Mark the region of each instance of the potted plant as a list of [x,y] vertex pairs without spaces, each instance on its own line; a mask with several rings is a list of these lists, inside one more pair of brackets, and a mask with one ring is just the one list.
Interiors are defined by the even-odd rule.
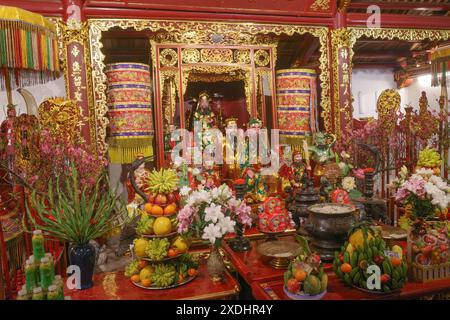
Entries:
[[101,237],[115,228],[119,227],[127,221],[127,212],[124,205],[120,199],[120,195],[115,193],[109,186],[106,173],[101,173],[93,186],[89,187],[81,183],[77,169],[72,165],[71,175],[66,175],[57,178],[55,183],[50,180],[48,184],[48,193],[39,195],[34,189],[29,200],[32,208],[26,204],[27,215],[33,225],[42,230],[48,235],[63,241],[69,242],[69,260],[71,265],[77,265],[81,272],[81,289],[90,288],[93,284],[92,278],[95,264],[95,249],[88,241]]

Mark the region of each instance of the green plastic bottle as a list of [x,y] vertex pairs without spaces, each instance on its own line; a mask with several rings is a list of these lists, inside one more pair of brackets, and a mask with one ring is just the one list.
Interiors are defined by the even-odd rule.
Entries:
[[41,259],[45,256],[44,245],[44,237],[42,233],[42,230],[36,230],[33,232],[32,241],[33,253],[35,260],[35,261],[40,262]]
[[58,290],[56,286],[54,285],[50,285],[52,286],[49,286],[47,294],[47,300],[60,300],[60,298]]
[[27,289],[23,289],[19,291],[17,296],[16,299],[17,300],[30,300],[30,296],[26,290]]
[[38,286],[38,282],[36,278],[37,273],[36,270],[36,265],[34,262],[34,257],[30,257],[26,262],[25,271],[25,278],[26,282],[25,284],[27,292],[31,292],[34,288]]
[[62,277],[60,275],[56,275],[54,279],[53,284],[54,285],[57,287],[59,295],[60,300],[64,300],[64,283]]
[[40,277],[41,283],[40,281],[41,286],[44,291],[48,289],[48,287],[52,285],[53,281],[53,277],[52,274],[54,273],[53,266],[50,262],[48,258],[45,257],[41,259],[40,268],[39,266],[40,272]]
[[52,281],[54,280],[55,274],[55,270],[54,259],[51,253],[45,253],[45,257],[49,259],[49,262],[52,267],[51,269],[52,273]]
[[41,287],[36,287],[38,288],[34,288],[33,291],[32,300],[44,300],[46,299],[45,294],[42,289]]

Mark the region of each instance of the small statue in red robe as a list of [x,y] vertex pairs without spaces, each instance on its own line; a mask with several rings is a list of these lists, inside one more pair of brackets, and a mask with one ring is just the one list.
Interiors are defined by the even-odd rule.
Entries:
[[15,141],[14,122],[16,115],[16,110],[14,105],[10,104],[7,107],[7,118],[1,123],[0,128],[0,152],[2,159],[7,160],[8,166],[12,171],[14,167]]

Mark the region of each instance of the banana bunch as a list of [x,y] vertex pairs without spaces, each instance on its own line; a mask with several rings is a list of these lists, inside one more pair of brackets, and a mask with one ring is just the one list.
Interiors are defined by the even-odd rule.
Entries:
[[401,289],[407,281],[407,264],[403,256],[400,248],[392,248],[391,251],[399,253],[399,258],[391,258],[385,255],[386,244],[384,240],[378,236],[372,238],[368,241],[368,232],[364,230],[364,242],[363,246],[355,248],[348,242],[343,245],[340,252],[335,252],[335,257],[333,263],[333,268],[337,276],[349,286],[368,289],[367,281],[371,274],[367,272],[368,267],[372,265],[377,265],[380,269],[381,276],[380,281],[381,285],[381,289],[375,291],[390,292]]
[[426,147],[426,148],[419,152],[418,161],[416,165],[425,167],[432,168],[440,166],[441,162],[441,159],[439,154],[436,150],[429,147]]
[[154,274],[153,272],[152,277],[152,283],[154,286],[161,287],[167,287],[171,285],[175,282],[177,273],[174,265],[164,264],[159,264],[155,266]]
[[149,186],[145,191],[149,191],[155,194],[161,193],[164,194],[169,193],[173,191],[177,188],[178,184],[178,177],[175,171],[171,169],[162,169],[158,171],[154,169],[149,175],[147,179],[147,185]]
[[139,274],[140,270],[139,265],[139,261],[137,260],[135,260],[126,266],[125,271],[125,275],[126,277],[130,277],[136,274]]
[[155,238],[157,239],[149,240],[145,251],[147,256],[151,259],[155,261],[159,261],[165,258],[167,255],[170,244],[168,240],[165,238]]

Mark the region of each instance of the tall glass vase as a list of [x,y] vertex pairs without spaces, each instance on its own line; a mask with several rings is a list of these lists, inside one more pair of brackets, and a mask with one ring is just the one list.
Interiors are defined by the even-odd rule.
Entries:
[[225,265],[223,259],[223,258],[220,253],[219,250],[218,246],[212,245],[211,250],[211,252],[207,260],[207,270],[212,281],[216,282],[220,282],[224,280]]

